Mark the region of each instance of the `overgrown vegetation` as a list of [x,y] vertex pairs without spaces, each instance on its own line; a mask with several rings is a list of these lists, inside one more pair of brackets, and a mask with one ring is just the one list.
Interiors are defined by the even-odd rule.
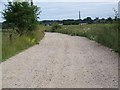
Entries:
[[[86,37],[97,42],[109,47],[120,54],[120,47],[119,49],[120,43],[120,20],[118,20],[118,22],[115,21],[116,19],[109,18],[107,19],[102,18],[102,19],[97,18],[93,20],[92,21],[91,17],[88,17],[82,20],[76,20],[50,21],[46,21],[40,22],[45,25],[46,25],[46,27],[42,26],[39,26],[38,23],[37,18],[38,20],[38,16],[40,13],[40,8],[32,4],[31,5],[27,2],[8,2],[8,4],[4,10],[2,14],[3,14],[3,18],[5,19],[5,22],[3,22],[3,27],[4,25],[2,32],[3,30],[2,41],[2,61],[4,61],[14,55],[38,43],[44,36],[44,30],[45,28],[47,32],[56,32],[66,34],[68,34],[72,36],[81,36]],[[79,25],[81,23],[84,25]],[[51,26],[48,25],[53,25]]]
[[52,32],[53,32],[58,29],[61,29],[61,27],[58,23],[54,23],[52,26]]
[[29,33],[27,33],[19,37],[17,33],[14,33],[12,39],[13,40],[9,40],[9,33],[7,32],[3,32],[2,39],[3,43],[2,41],[2,61],[4,61],[12,56],[13,56],[26,49],[36,44],[38,44],[38,43],[44,36],[44,27],[43,26],[39,26],[36,28],[38,29]]
[[2,56],[2,37],[1,26],[0,28],[0,62],[1,64]]
[[3,14],[3,18],[5,19],[4,25],[4,29],[1,31],[3,32],[2,35],[2,61],[4,61],[14,55],[34,45],[39,43],[39,42],[44,36],[44,27],[39,25],[38,21],[37,20],[39,13],[40,15],[40,11],[39,7],[36,6],[32,4],[31,5],[27,2],[8,2],[8,4],[4,10],[2,14]]
[[118,51],[120,55],[120,18],[119,18],[117,23],[118,31]]
[[34,5],[31,6],[28,2],[8,2],[8,6],[7,4],[5,10],[4,8],[2,15],[3,13],[3,17],[6,21],[5,20],[4,24],[5,22],[8,27],[9,28],[13,28],[13,30],[15,30],[20,36],[28,32],[35,30],[36,26],[38,22],[37,21],[37,17],[38,19],[37,15],[39,15],[40,11],[39,7],[38,7]]
[[[63,25],[61,29],[57,29],[53,31],[56,32],[60,33],[67,34],[74,36],[81,36],[86,37],[97,42],[102,44],[113,49],[115,51],[120,53],[120,48],[118,46],[118,34],[119,32],[120,33],[119,31],[118,33],[118,27],[116,24],[86,24],[82,25]],[[52,26],[50,29],[50,27],[45,31],[50,32],[52,32]]]

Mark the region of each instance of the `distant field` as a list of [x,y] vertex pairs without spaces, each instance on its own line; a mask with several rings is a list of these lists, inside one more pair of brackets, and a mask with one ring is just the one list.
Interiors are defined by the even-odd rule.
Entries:
[[56,32],[60,33],[67,34],[74,36],[81,36],[86,37],[97,42],[102,44],[113,49],[115,51],[120,53],[120,48],[118,48],[118,32],[119,34],[117,26],[114,24],[86,24],[84,25],[79,26],[81,25],[65,25],[61,26],[61,29],[54,30],[53,31],[51,27],[47,27],[46,31],[49,32]]
[[44,36],[44,27],[43,26],[39,26],[37,30],[32,33],[30,33],[20,36],[19,35],[14,33],[12,36],[13,36],[11,41],[9,38],[9,34],[11,34],[7,32],[3,32],[2,35],[2,61],[4,61],[12,56],[13,56],[26,49],[34,45],[41,40]]

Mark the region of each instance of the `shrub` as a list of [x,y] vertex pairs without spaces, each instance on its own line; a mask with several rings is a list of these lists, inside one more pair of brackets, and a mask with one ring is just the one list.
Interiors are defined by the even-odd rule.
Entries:
[[61,27],[58,23],[54,23],[52,26],[52,32],[53,32],[58,29],[61,29]]
[[21,35],[29,31],[35,30],[37,23],[37,19],[40,12],[39,7],[38,7],[34,5],[31,6],[28,2],[8,2],[8,6],[7,4],[6,7],[3,11],[2,13],[3,15],[4,20],[5,18],[5,23],[9,25],[9,27],[12,26],[17,32],[17,33]]
[[3,32],[2,35],[2,61],[4,61],[12,56],[13,56],[26,49],[40,42],[40,41],[44,36],[44,30],[43,26],[38,26],[37,30],[35,30],[31,32],[25,34],[21,36],[17,36],[19,35],[17,33],[13,33],[13,38],[11,42],[9,39],[9,32]]

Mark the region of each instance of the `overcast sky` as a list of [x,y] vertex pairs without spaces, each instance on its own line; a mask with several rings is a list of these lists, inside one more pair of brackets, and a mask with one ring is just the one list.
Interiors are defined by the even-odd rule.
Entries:
[[120,0],[33,0],[36,2],[118,2]]
[[[81,11],[81,17],[82,19],[88,17],[96,18],[97,17],[103,18],[114,17],[114,13],[113,8],[117,9],[118,0],[104,0],[106,2],[102,2],[103,0],[89,0],[89,3],[88,1],[87,3],[88,0],[84,0],[84,3],[83,0],[75,0],[73,1],[75,2],[71,2],[74,0],[65,0],[64,1],[63,3],[62,1],[64,0],[59,0],[62,3],[58,2],[52,2],[54,1],[58,1],[56,0],[49,0],[49,3],[48,0],[44,0],[44,3],[43,0],[34,0],[34,4],[38,6],[39,7],[41,7],[41,10],[42,12],[40,16],[40,20],[52,20],[56,19],[54,20],[60,19],[58,20],[69,19],[78,19],[78,12]],[[6,3],[2,1],[0,4],[0,10],[1,12],[4,8],[4,3]],[[0,13],[0,21],[3,21],[2,16]],[[8,0],[3,0],[6,1]]]
[[[35,2],[118,2],[120,0],[32,0]],[[7,0],[0,0],[0,1],[5,2],[7,2]],[[13,0],[9,0],[11,1]]]
[[81,12],[81,17],[82,19],[88,17],[92,17],[93,19],[97,17],[103,18],[114,17],[114,13],[113,8],[116,8],[117,10],[117,3],[115,2],[105,2],[107,3],[99,2],[100,3],[96,2],[98,3],[88,2],[90,3],[86,2],[59,2],[61,3],[55,2],[38,2],[34,4],[36,4],[36,5],[41,7],[41,12],[42,10],[41,17],[40,15],[41,20],[45,20],[49,19],[49,20],[53,19],[51,20],[57,19],[61,20],[66,19],[78,19],[79,13],[80,10]]

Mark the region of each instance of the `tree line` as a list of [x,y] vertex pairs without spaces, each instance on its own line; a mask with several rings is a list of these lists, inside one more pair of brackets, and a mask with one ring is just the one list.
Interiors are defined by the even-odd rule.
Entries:
[[45,25],[52,25],[54,23],[62,24],[63,25],[73,25],[86,24],[91,24],[98,23],[96,24],[105,23],[113,23],[118,20],[116,19],[118,18],[113,19],[110,17],[106,19],[104,18],[101,19],[97,17],[98,18],[92,19],[91,17],[87,17],[87,18],[75,20],[74,19],[60,20],[44,20],[39,23],[41,23]]

